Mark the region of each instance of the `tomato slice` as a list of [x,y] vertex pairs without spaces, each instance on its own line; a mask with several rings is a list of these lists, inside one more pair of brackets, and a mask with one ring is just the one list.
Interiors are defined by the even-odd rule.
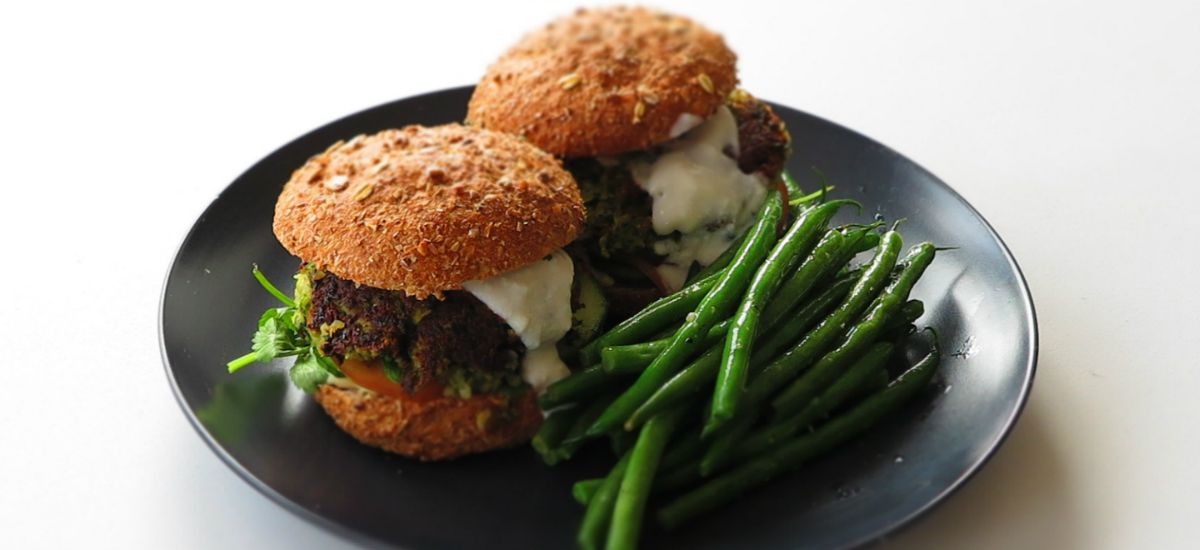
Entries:
[[344,359],[339,366],[340,370],[355,383],[376,393],[409,400],[424,400],[433,399],[444,395],[444,386],[436,382],[428,382],[415,394],[410,394],[399,384],[387,378],[382,361],[377,359],[368,361],[353,359]]

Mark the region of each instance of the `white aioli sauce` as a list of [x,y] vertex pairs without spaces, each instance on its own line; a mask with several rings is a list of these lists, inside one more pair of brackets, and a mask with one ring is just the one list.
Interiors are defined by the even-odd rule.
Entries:
[[[681,288],[693,261],[706,266],[716,259],[753,221],[755,213],[764,200],[767,192],[765,182],[760,175],[741,173],[735,160],[725,154],[726,147],[736,156],[739,151],[736,119],[728,108],[722,106],[711,118],[666,145],[669,151],[650,164],[635,165],[632,170],[635,182],[653,197],[652,222],[658,235],[668,235],[678,231],[682,236],[678,239],[665,239],[655,244],[655,253],[668,256],[658,271],[672,291]],[[693,124],[694,115],[684,115],[675,125],[680,128]]]
[[700,116],[689,113],[683,113],[676,121],[672,127],[669,134],[672,139],[680,136],[686,132],[703,123],[704,119]]
[[539,392],[552,383],[569,375],[569,370],[559,356],[555,345],[573,325],[570,298],[573,275],[573,264],[569,256],[561,249],[555,251],[548,257],[518,269],[480,281],[463,282],[463,288],[472,294],[508,323],[528,348],[522,360],[522,378]]

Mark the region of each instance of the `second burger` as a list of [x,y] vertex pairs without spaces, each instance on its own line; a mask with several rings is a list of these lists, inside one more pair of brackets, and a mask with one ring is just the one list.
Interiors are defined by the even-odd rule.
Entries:
[[619,7],[577,11],[527,35],[493,64],[477,86],[469,106],[468,123],[517,135],[562,159],[577,181],[587,208],[587,220],[577,243],[605,282],[614,309],[635,311],[655,295],[635,296],[639,272],[663,293],[679,289],[695,266],[708,265],[749,227],[769,188],[777,184],[790,148],[790,136],[769,106],[737,88],[736,57],[721,36],[686,18],[650,9]]

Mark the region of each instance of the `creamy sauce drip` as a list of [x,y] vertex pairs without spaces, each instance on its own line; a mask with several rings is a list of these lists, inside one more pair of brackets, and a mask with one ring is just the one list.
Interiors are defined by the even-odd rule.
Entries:
[[559,248],[546,258],[515,270],[480,281],[463,282],[463,288],[472,294],[508,323],[528,348],[522,360],[522,378],[539,392],[552,383],[569,375],[569,370],[559,356],[555,345],[573,325],[570,299],[574,270],[570,257]]
[[[766,197],[766,183],[760,174],[744,174],[726,151],[736,157],[739,151],[736,119],[727,107],[721,107],[712,117],[666,144],[668,151],[653,162],[634,165],[632,171],[635,182],[650,194],[653,200],[652,222],[656,233],[663,235],[680,234],[679,238],[664,239],[655,244],[655,253],[668,256],[658,271],[673,291],[682,288],[692,262],[708,265],[727,249],[731,242],[753,222],[755,213]],[[696,122],[683,115],[675,126],[683,128]]]

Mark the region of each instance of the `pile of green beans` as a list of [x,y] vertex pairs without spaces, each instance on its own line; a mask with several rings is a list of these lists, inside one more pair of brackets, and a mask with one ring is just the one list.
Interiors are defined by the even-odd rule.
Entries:
[[[917,332],[914,322],[924,314],[923,304],[908,295],[938,251],[931,243],[918,244],[901,260],[902,238],[895,227],[885,231],[880,224],[828,227],[836,212],[855,202],[837,199],[810,206],[785,203],[785,196],[801,197],[798,187],[787,177],[787,193],[771,192],[756,223],[715,265],[693,278],[684,289],[660,300],[597,338],[581,354],[586,367],[549,387],[538,399],[549,415],[533,443],[548,465],[569,459],[589,441],[608,439],[619,458],[607,477],[577,482],[573,496],[587,507],[577,540],[582,549],[636,549],[646,510],[661,503],[655,514],[663,528],[675,527],[842,444],[900,408],[933,378],[940,358],[935,332],[929,355],[894,379],[898,342]],[[873,250],[871,259],[853,268],[854,256]]]

